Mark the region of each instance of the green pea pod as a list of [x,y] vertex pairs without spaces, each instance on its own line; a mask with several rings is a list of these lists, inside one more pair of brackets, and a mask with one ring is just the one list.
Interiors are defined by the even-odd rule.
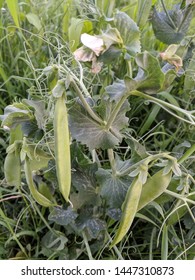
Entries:
[[8,152],[7,156],[6,156],[4,164],[4,172],[6,181],[8,185],[18,187],[21,185],[21,168],[20,153],[19,149],[16,149],[13,151]]
[[137,178],[135,178],[127,192],[124,203],[123,202],[122,209],[123,211],[121,219],[120,224],[115,237],[110,246],[110,248],[112,247],[121,241],[128,231],[134,219],[136,213],[142,189],[142,182]]
[[30,163],[30,159],[26,157],[24,166],[25,174],[27,182],[28,185],[31,193],[34,199],[41,205],[45,207],[51,207],[55,205],[57,205],[56,204],[52,202],[44,196],[37,190],[33,180],[31,168]]
[[62,96],[58,97],[55,105],[54,122],[54,128],[55,150],[56,168],[59,187],[59,188],[62,194],[66,201],[69,201],[69,197],[71,184],[71,167],[70,148],[69,131],[67,110],[65,102],[65,96],[63,93]]
[[147,180],[147,181],[143,186],[141,196],[139,202],[138,208],[137,210],[139,211],[149,203],[161,195],[167,188],[171,180],[172,176],[172,171],[166,174],[163,174],[163,169],[156,173],[151,177]]

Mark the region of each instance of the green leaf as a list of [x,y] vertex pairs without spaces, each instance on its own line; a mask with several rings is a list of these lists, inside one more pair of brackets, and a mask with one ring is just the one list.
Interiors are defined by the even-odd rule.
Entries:
[[84,23],[82,19],[76,18],[71,18],[71,23],[69,27],[68,33],[69,35],[69,40],[72,53],[73,52],[76,50],[80,42],[80,37],[83,27]]
[[114,18],[115,25],[119,32],[123,40],[123,43],[128,52],[132,55],[134,55],[139,52],[141,51],[140,37],[140,33],[139,29],[137,25],[126,13],[122,12],[117,12]]
[[76,221],[76,225],[79,231],[83,231],[85,228],[87,231],[87,232],[91,238],[97,238],[99,234],[101,231],[106,229],[106,222],[101,219],[98,217],[99,213],[96,213],[96,215],[94,215],[94,208],[88,207],[82,209],[78,218]]
[[106,87],[105,89],[110,98],[111,101],[115,101],[118,102],[121,98],[127,91],[127,90],[124,80],[117,79],[113,84]]
[[144,27],[148,20],[150,13],[152,5],[152,0],[138,0],[138,4],[137,19],[137,23],[138,25],[141,29],[144,28]]
[[19,23],[18,14],[19,14],[18,9],[18,0],[6,0],[7,5],[10,13],[13,19],[15,24],[18,28],[20,27]]
[[[180,9],[168,11],[169,18],[165,12],[157,12],[156,8],[154,7],[153,11],[152,20],[152,24],[153,28],[156,38],[165,43],[169,45],[172,44],[177,44],[181,42],[181,41],[184,37],[188,29],[191,20],[191,16],[192,14],[190,11],[189,14],[187,9],[183,10]],[[180,27],[179,29],[178,31],[178,27]]]
[[98,205],[99,203],[99,197],[96,179],[95,174],[97,170],[97,164],[87,164],[82,166],[78,165],[77,166],[73,165],[72,167],[74,171],[73,173],[72,171],[72,184],[75,188],[77,192],[72,194],[70,198],[71,201],[73,205],[74,209],[78,209],[87,204],[90,205]]
[[67,237],[62,233],[56,230],[54,231],[48,231],[44,236],[41,241],[41,246],[42,244],[43,248],[49,249],[50,253],[50,255],[54,252],[64,250],[65,246],[68,241]]
[[11,128],[16,126],[21,123],[26,121],[33,120],[34,118],[32,111],[26,106],[24,104],[20,103],[15,103],[12,105],[8,105],[4,110],[4,115],[2,115],[0,116],[0,120],[2,120],[2,126],[7,126]]
[[131,184],[132,180],[129,176],[118,177],[113,175],[110,170],[105,170],[101,168],[96,172],[97,179],[99,183],[101,190],[100,194],[105,200],[106,198],[107,204],[111,207],[116,208],[120,208],[124,200],[127,190]]
[[[121,142],[122,138],[121,130],[128,125],[128,118],[124,116],[129,108],[129,104],[125,103],[116,117],[114,121],[110,130],[109,130],[103,125],[99,124],[91,118],[82,106],[77,102],[69,111],[69,124],[72,137],[83,144],[86,144],[89,148],[91,150],[98,148],[106,149],[113,148]],[[112,108],[113,104],[107,101],[102,101],[102,103],[98,109],[106,122],[110,115]]]
[[158,59],[149,53],[149,52],[145,51],[145,52],[138,54],[136,58],[136,62],[139,67],[139,70],[136,77],[133,79],[129,77],[126,78],[125,81],[127,89],[130,91],[137,89],[138,90],[143,91],[149,94],[155,94],[159,91],[160,91],[164,83],[165,77],[165,76],[161,69]]
[[43,100],[37,100],[27,99],[23,99],[23,103],[27,105],[28,106],[32,107],[34,110],[34,115],[36,119],[38,128],[41,129],[43,129],[45,126],[45,119],[47,115],[45,108],[45,104]]
[[78,215],[75,211],[75,210],[70,207],[68,209],[64,210],[63,208],[55,207],[53,211],[49,214],[48,218],[49,220],[54,222],[59,225],[68,226],[66,225],[70,224],[75,221],[75,220],[78,216]]
[[184,83],[184,90],[187,94],[191,92],[194,92],[195,88],[195,62],[194,64],[195,58],[195,52],[190,60],[190,62],[187,69],[186,68],[186,73]]
[[36,14],[32,13],[28,13],[27,15],[26,13],[26,17],[30,24],[31,24],[39,31],[41,30],[42,26],[41,22],[39,18]]

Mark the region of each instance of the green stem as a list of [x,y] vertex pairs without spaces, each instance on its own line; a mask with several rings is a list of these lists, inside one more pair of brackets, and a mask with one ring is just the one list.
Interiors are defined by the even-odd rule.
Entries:
[[109,118],[105,127],[108,131],[109,130],[115,120],[115,119],[119,112],[126,99],[127,99],[129,94],[125,94],[121,99],[116,105],[111,113],[111,114]]
[[194,6],[190,5],[188,6],[182,21],[177,30],[177,32],[180,32],[181,29],[186,20],[190,13],[193,7]]
[[167,10],[163,0],[161,0],[161,3],[166,14],[166,15],[168,18],[174,29],[178,28],[176,27],[175,24],[169,14]]
[[178,160],[178,163],[181,164],[182,163],[190,157],[195,151],[195,143],[191,148],[187,150],[183,156]]
[[131,60],[128,60],[126,61],[127,65],[127,74],[131,79],[133,76],[132,71],[132,67]]
[[100,124],[104,124],[103,120],[98,116],[96,115],[87,102],[83,95],[81,91],[74,80],[75,79],[71,79],[71,82],[77,94],[86,110],[93,119]]
[[13,236],[13,240],[15,240],[21,250],[27,259],[28,259],[28,256],[25,250],[25,249],[18,239],[15,233],[9,223],[8,220],[7,216],[6,216],[1,208],[0,209],[0,215],[5,222],[7,226],[7,227],[12,235]]
[[[116,245],[113,245],[112,249],[114,250],[117,255],[119,260],[124,260],[124,259],[121,254],[121,253],[118,249]],[[112,243],[113,240],[112,239],[108,232],[106,230],[106,236],[107,236],[109,241]]]
[[[162,100],[146,94],[142,92],[135,90],[136,91],[132,91],[129,93],[129,97],[131,95],[142,97],[160,106],[169,112],[169,113],[186,122],[194,125],[195,123],[195,116],[191,115],[193,114],[191,113],[195,111],[189,112],[191,111],[185,111],[187,110],[178,107],[172,104],[166,102]],[[181,117],[176,114],[175,114],[167,109],[165,108],[168,108],[181,113],[188,117],[189,119],[189,121]]]
[[115,161],[113,149],[108,149],[108,156],[110,163],[113,175],[116,175],[116,162]]
[[91,252],[90,247],[88,243],[87,237],[84,231],[82,233],[84,242],[85,244],[89,259],[90,260],[94,260],[94,259]]
[[174,158],[168,154],[164,153],[160,153],[156,155],[151,155],[144,159],[129,167],[125,170],[124,171],[119,173],[117,171],[117,176],[124,176],[129,174],[132,170],[136,168],[142,164],[146,163],[149,164],[149,162],[156,160],[160,158],[166,158],[170,160],[174,160]]
[[192,200],[187,198],[188,197],[183,197],[183,196],[177,193],[173,192],[169,190],[165,190],[165,192],[163,192],[174,197],[181,200],[185,203],[189,203],[195,205],[195,201]]

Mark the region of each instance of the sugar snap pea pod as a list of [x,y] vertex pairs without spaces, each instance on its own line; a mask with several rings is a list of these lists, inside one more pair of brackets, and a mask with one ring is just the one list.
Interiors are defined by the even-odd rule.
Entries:
[[4,173],[7,184],[11,186],[19,187],[21,183],[21,165],[20,156],[20,152],[18,148],[15,149],[15,150],[8,152],[4,162]]
[[167,188],[171,180],[172,175],[172,171],[166,174],[163,174],[163,169],[156,173],[151,177],[147,180],[147,181],[143,186],[137,210],[139,211],[149,203],[161,195]]
[[69,196],[71,184],[71,167],[70,148],[69,131],[67,110],[65,102],[65,96],[63,93],[62,96],[58,97],[56,101],[55,107],[54,120],[54,131],[55,149],[56,169],[57,173],[57,177],[60,191],[66,201],[69,201]]
[[125,200],[122,206],[122,211],[123,211],[120,223],[115,237],[110,246],[111,247],[112,247],[122,240],[125,235],[128,231],[134,219],[136,213],[142,189],[142,182],[137,178],[135,178],[130,187],[126,195]]
[[30,191],[32,195],[35,200],[36,201],[41,205],[45,207],[51,207],[55,205],[57,205],[56,204],[52,202],[44,196],[37,190],[33,180],[31,168],[30,163],[30,159],[27,157],[26,157],[24,165],[25,174],[27,183],[29,187]]

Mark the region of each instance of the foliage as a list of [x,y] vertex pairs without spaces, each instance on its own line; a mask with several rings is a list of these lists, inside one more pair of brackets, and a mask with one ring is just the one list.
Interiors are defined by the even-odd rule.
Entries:
[[93,1],[89,0],[45,1],[43,5],[35,1],[2,1],[0,27],[1,38],[0,72],[1,85],[0,110],[1,129],[0,134],[1,161],[0,208],[0,258],[5,259],[183,259],[193,259],[195,255],[194,207],[195,203],[194,156],[195,148],[194,127],[195,123],[194,96],[195,83],[194,58],[194,3],[190,1],[133,1],[129,4],[125,1]]

